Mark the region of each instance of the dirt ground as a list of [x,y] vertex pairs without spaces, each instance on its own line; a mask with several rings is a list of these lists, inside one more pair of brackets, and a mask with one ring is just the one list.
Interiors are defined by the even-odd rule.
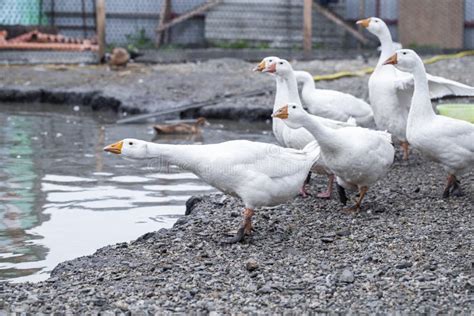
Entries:
[[[256,97],[233,97],[214,105],[203,108],[194,115],[204,115],[215,118],[224,118],[246,120],[264,119],[270,113],[273,102],[274,83],[269,75],[253,72],[252,68],[257,64],[235,59],[218,59],[204,62],[159,65],[131,64],[124,70],[112,71],[103,65],[86,65],[78,66],[68,65],[0,66],[0,100],[29,102],[38,101],[57,103],[79,103],[97,108],[109,107],[119,111],[132,113],[149,112],[175,107],[191,102],[206,101],[222,95],[239,93],[261,89],[270,93]],[[360,54],[351,59],[303,61],[292,61],[294,68],[306,70],[315,75],[329,74],[345,70],[356,70],[375,65],[376,59],[372,57],[367,59]],[[427,66],[428,72],[462,82],[474,86],[474,56],[457,59],[446,60]],[[338,80],[317,82],[318,87],[339,90],[367,99],[367,83],[369,76],[343,78]]]

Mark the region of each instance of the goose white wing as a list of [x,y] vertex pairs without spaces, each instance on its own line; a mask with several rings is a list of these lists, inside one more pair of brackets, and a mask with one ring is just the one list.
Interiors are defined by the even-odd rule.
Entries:
[[242,166],[246,170],[251,170],[265,175],[271,178],[282,178],[295,173],[305,168],[310,168],[319,158],[319,146],[315,140],[300,150],[285,148],[271,144],[239,140],[235,141],[226,142],[224,147],[219,148],[219,154],[216,150],[216,155],[221,156],[216,159],[216,162],[223,160],[234,167]]
[[444,138],[451,143],[455,143],[462,147],[466,150],[470,152],[471,155],[474,155],[474,129],[474,125],[468,122],[463,121],[448,117],[437,115],[436,119],[432,128],[431,126],[432,134],[435,138],[435,139]]
[[356,121],[351,116],[346,122],[338,121],[334,120],[325,118],[318,116],[315,117],[322,122],[325,126],[335,129],[346,127],[352,127],[356,126]]
[[[447,96],[474,96],[474,87],[463,84],[452,80],[437,76],[427,74],[431,99],[435,99],[440,98]],[[412,75],[401,71],[397,70],[397,78],[395,81],[395,85],[397,89],[397,94],[402,97],[413,94],[414,86],[414,80]]]

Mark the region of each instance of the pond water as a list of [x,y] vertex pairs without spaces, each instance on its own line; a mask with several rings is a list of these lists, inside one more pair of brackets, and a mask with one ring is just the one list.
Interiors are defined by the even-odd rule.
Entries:
[[[112,123],[117,117],[115,113],[93,112],[64,105],[39,105],[1,104],[0,109],[0,280],[10,280],[15,282],[44,280],[58,263],[95,252],[98,248],[111,244],[132,240],[147,232],[171,227],[178,217],[183,215],[185,210],[184,203],[191,195],[214,192],[212,188],[190,173],[178,170],[172,167],[166,170],[158,169],[149,161],[129,161],[102,151],[104,146],[127,137],[149,140],[153,140],[154,135],[151,123],[116,125]],[[227,121],[211,121],[211,126],[204,128],[200,136],[165,136],[153,141],[166,143],[212,143],[241,138],[269,142],[273,141],[269,125],[264,123],[239,123]]]

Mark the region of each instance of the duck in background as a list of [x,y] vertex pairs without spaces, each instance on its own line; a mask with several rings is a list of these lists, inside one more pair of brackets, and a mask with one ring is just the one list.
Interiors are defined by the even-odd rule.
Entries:
[[468,122],[436,114],[433,109],[430,97],[429,80],[422,60],[413,50],[403,49],[398,51],[384,62],[385,67],[394,66],[400,70],[412,74],[414,79],[414,91],[408,116],[406,133],[408,142],[426,156],[432,160],[441,164],[448,174],[448,179],[442,196],[446,198],[452,195],[457,196],[462,194],[459,180],[460,176],[474,170],[474,125]]
[[119,47],[115,47],[110,55],[106,55],[106,60],[109,66],[112,70],[117,70],[125,68],[130,60],[130,55],[127,49]]
[[153,127],[157,134],[197,134],[201,133],[200,127],[205,125],[209,125],[208,121],[203,117],[199,117],[194,124],[183,123],[171,124],[157,124],[153,126]]
[[[378,38],[381,44],[381,51],[379,59],[374,71],[370,77],[369,82],[369,94],[370,104],[374,113],[375,122],[380,130],[386,130],[395,136],[400,142],[403,152],[403,159],[407,160],[409,156],[409,143],[406,136],[407,124],[407,120],[413,92],[414,81],[412,75],[401,71],[392,66],[383,66],[384,61],[394,54],[395,50],[389,28],[382,19],[375,17],[365,19],[355,22],[362,26]],[[430,98],[441,98],[449,95],[458,96],[474,96],[474,87],[469,86],[458,82],[440,77],[427,74]]]

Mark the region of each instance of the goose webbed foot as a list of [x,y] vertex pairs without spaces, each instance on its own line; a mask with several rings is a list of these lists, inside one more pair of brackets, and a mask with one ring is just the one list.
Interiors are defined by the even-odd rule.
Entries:
[[299,193],[301,197],[305,198],[309,196],[310,195],[306,189],[306,186],[310,183],[311,177],[311,171],[310,171],[307,176],[307,177],[304,182],[302,188],[301,186],[300,191]]
[[302,198],[306,198],[310,195],[309,194],[306,189],[305,185],[303,185],[300,189],[299,194]]
[[443,198],[447,198],[450,196],[454,196],[458,197],[463,195],[463,193],[461,189],[460,181],[453,175],[449,175],[447,181],[447,183],[442,196]]
[[357,205],[357,202],[356,204],[350,207],[347,207],[343,209],[344,212],[349,213],[356,213],[360,211],[360,205]]
[[368,187],[366,186],[362,186],[364,187],[359,187],[359,196],[354,206],[348,207],[350,208],[345,208],[344,211],[347,212],[353,213],[358,212],[361,210],[361,204],[368,190]]
[[250,235],[252,230],[252,224],[251,220],[253,215],[254,215],[254,211],[252,209],[246,208],[243,213],[244,219],[235,236],[227,239],[222,240],[222,243],[227,244],[231,244],[244,241],[245,237],[245,235]]
[[244,227],[240,227],[237,232],[236,235],[230,238],[227,238],[223,240],[222,239],[222,243],[227,244],[232,244],[236,243],[241,242],[244,240],[245,234],[245,229]]
[[328,181],[327,190],[323,192],[318,193],[317,196],[319,198],[323,198],[328,199],[331,197],[333,189],[334,175],[329,175],[328,177]]

